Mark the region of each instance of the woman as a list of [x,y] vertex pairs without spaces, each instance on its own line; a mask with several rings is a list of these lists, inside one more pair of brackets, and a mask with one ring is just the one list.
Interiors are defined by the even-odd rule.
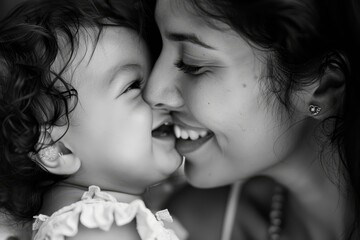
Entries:
[[[144,97],[154,107],[170,111],[176,123],[177,150],[186,157],[185,174],[187,179],[195,188],[187,187],[175,196],[169,204],[173,214],[177,215],[190,233],[190,239],[309,239],[324,240],[356,237],[359,213],[358,162],[358,126],[359,114],[353,103],[359,101],[354,93],[358,93],[358,42],[347,22],[351,20],[342,1],[296,0],[254,0],[232,1],[158,0],[156,4],[155,17],[161,34],[163,46],[146,87]],[[197,190],[196,188],[212,188],[207,190]]]

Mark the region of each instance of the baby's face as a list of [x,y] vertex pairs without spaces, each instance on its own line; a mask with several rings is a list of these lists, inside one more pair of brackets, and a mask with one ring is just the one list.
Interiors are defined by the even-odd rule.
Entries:
[[152,137],[152,130],[167,122],[173,122],[168,114],[152,110],[142,97],[142,89],[148,77],[150,69],[150,63],[147,49],[142,39],[134,32],[125,28],[109,27],[103,32],[94,52],[92,52],[93,42],[89,39],[80,41],[78,53],[73,63],[71,84],[78,92],[79,101],[75,109],[70,115],[70,126],[66,134],[61,140],[81,161],[81,168],[70,180],[82,185],[96,184],[105,189],[124,191],[131,193],[140,193],[148,186],[164,179],[178,168],[181,163],[181,158],[174,148],[175,139],[173,135],[157,131],[156,137]]

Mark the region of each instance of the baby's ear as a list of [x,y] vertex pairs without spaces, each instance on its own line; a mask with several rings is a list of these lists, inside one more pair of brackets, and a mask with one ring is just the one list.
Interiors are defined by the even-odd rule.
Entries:
[[70,150],[66,148],[64,144],[60,141],[54,142],[52,135],[54,135],[48,132],[49,131],[44,131],[41,135],[40,139],[39,146],[43,146],[36,156],[32,157],[44,168],[48,171],[53,174],[60,175],[71,175],[77,172],[81,165],[80,159],[73,154]]
[[307,115],[315,119],[323,120],[329,117],[336,115],[341,108],[344,99],[345,87],[346,78],[345,73],[347,67],[346,64],[346,59],[339,53],[329,56],[326,62],[325,60],[326,67],[325,65],[324,73],[309,87],[310,89],[309,93],[310,93],[305,101]]

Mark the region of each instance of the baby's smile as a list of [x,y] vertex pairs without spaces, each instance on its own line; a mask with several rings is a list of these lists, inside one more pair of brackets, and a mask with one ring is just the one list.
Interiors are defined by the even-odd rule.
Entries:
[[168,121],[167,121],[165,122],[164,122],[159,126],[152,130],[152,137],[157,138],[163,138],[171,136],[172,138],[174,135],[174,134],[173,130],[174,126],[172,122]]

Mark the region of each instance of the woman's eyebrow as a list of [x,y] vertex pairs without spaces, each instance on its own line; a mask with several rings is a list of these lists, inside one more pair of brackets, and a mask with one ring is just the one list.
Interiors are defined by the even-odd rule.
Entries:
[[176,33],[166,32],[165,35],[166,38],[172,41],[181,42],[189,42],[193,44],[195,44],[208,49],[214,50],[216,49],[212,47],[200,40],[195,34],[181,33]]

